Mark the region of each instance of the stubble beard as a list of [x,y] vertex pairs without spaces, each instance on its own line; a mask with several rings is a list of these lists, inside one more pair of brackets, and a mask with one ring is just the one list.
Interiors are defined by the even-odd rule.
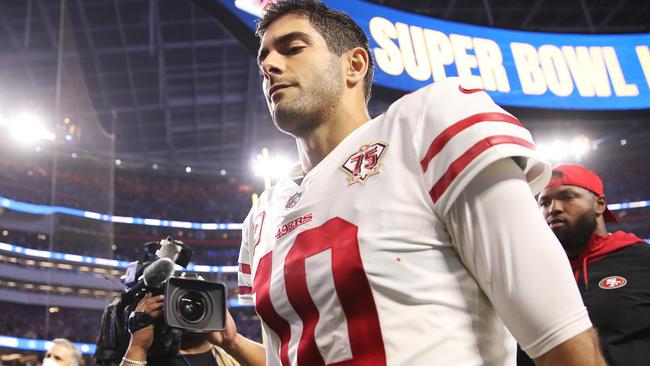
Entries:
[[595,210],[590,210],[576,219],[576,221],[572,224],[568,224],[563,228],[553,230],[558,239],[562,245],[569,258],[577,258],[580,254],[587,246],[597,227],[597,215]]
[[272,118],[277,128],[281,131],[295,137],[303,137],[308,135],[323,123],[332,109],[339,105],[342,97],[342,76],[338,67],[338,63],[331,59],[326,66],[307,83],[301,84],[298,95],[294,96],[294,99],[290,101],[285,101],[283,107],[276,107],[272,114]]

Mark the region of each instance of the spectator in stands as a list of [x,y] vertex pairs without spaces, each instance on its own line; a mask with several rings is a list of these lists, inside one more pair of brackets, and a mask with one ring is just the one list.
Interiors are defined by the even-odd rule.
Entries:
[[82,360],[81,353],[73,343],[66,339],[62,338],[57,338],[52,341],[53,345],[46,353],[43,362],[42,366],[78,366],[82,364]]
[[[571,263],[579,289],[592,321],[599,333],[601,347],[609,365],[616,366],[648,365],[650,358],[650,246],[633,234],[621,231],[609,233],[605,222],[617,222],[616,218],[608,209],[601,179],[597,174],[579,165],[561,164],[553,168],[552,179],[538,197],[538,202],[545,219],[562,244]],[[526,362],[521,359],[520,366]]]

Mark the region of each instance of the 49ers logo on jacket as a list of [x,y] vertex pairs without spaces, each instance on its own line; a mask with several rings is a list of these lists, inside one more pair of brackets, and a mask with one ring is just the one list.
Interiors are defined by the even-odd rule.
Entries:
[[603,289],[614,289],[622,287],[626,285],[627,284],[627,280],[623,277],[619,276],[610,276],[603,279],[599,282],[599,287]]
[[358,151],[353,154],[345,161],[341,167],[349,175],[348,180],[350,185],[358,182],[365,183],[368,177],[380,173],[381,161],[382,156],[388,145],[386,142],[377,142],[371,144],[363,145]]

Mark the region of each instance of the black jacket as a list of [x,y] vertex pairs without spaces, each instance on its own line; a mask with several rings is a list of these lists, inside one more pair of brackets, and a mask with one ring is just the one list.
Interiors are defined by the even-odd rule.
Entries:
[[603,353],[610,366],[623,366],[650,365],[650,245],[642,242],[611,253],[599,260],[588,264],[588,286],[582,281],[578,281],[578,286],[592,322],[598,331]]
[[[610,366],[650,366],[650,245],[640,242],[607,254],[589,263],[587,267],[577,268],[576,276],[580,292],[592,322],[598,330],[602,352]],[[529,358],[519,349],[517,359],[518,366],[533,365]],[[583,269],[587,268],[587,277]]]

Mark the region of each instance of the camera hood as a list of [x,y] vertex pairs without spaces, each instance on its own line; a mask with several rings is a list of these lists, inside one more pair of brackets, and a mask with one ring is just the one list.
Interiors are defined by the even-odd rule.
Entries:
[[186,331],[197,332],[210,332],[224,330],[226,323],[226,288],[223,283],[175,277],[170,277],[165,287],[164,310],[164,317],[168,326]]

